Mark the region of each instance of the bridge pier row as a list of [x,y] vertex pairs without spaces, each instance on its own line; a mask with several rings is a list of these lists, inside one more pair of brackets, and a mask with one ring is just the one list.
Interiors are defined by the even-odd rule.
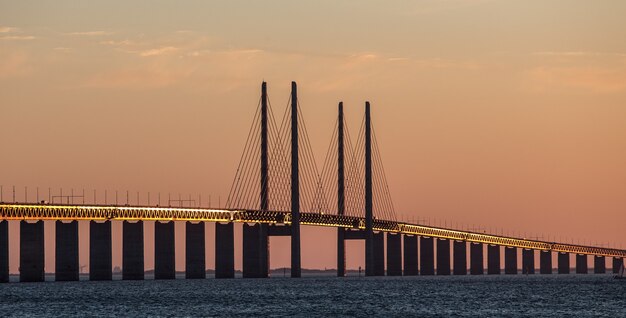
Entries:
[[470,275],[484,275],[484,264],[483,243],[478,243],[470,242]]
[[243,223],[243,278],[267,278],[269,273],[268,269],[269,265],[269,245],[267,225],[263,224],[258,224],[250,225]]
[[525,274],[535,274],[535,267],[534,250],[530,249],[522,249],[522,273]]
[[419,274],[418,265],[418,236],[414,235],[404,235],[403,268],[403,272],[404,276],[415,276]]
[[193,223],[187,220],[186,225],[186,246],[185,279],[206,279],[205,242],[205,223],[203,222]]
[[551,251],[546,251],[542,250],[539,252],[540,256],[540,274],[552,274],[552,255]]
[[393,233],[387,232],[387,276],[402,276],[402,239],[402,235],[397,233]]
[[106,280],[112,280],[112,252],[111,229],[111,221],[105,221],[101,223],[94,221],[90,221],[90,226],[89,271],[89,280],[95,281]]
[[487,273],[490,275],[498,275],[501,273],[500,262],[500,246],[498,245],[488,245],[487,248],[487,257],[488,261],[487,268]]
[[174,222],[172,221],[162,223],[157,220],[154,224],[155,242],[155,258],[154,279],[175,279],[175,229]]
[[517,248],[515,247],[505,247],[504,250],[505,270],[505,274],[510,275],[514,275],[518,274],[517,263],[517,255],[518,257]]
[[5,283],[9,282],[9,250],[8,227],[8,221],[2,220],[0,223],[0,283]]
[[453,275],[467,275],[467,241],[453,241],[453,255],[454,253],[453,262]]
[[20,223],[20,282],[42,282],[45,280],[44,264],[44,221],[38,221],[34,223],[29,223],[23,220]]
[[420,253],[420,275],[435,275],[434,268],[434,238],[428,237],[420,236],[420,245],[419,249]]
[[620,269],[623,265],[623,260],[622,258],[614,257],[612,263],[612,271],[614,274],[618,274]]
[[568,253],[559,252],[558,255],[557,259],[558,263],[558,274],[569,274],[570,272],[570,254]]
[[437,275],[450,275],[451,273],[450,247],[450,241],[446,239],[437,239],[437,266],[436,271]]
[[583,254],[577,254],[576,257],[576,274],[588,274],[588,272],[587,255]]
[[55,281],[79,281],[79,254],[78,221],[74,220],[66,224],[59,220],[55,221]]
[[230,222],[228,223],[215,223],[215,278],[235,278],[234,259],[234,223]]
[[122,228],[123,235],[122,248],[122,280],[144,280],[144,232],[143,221],[139,221],[132,223],[128,221],[123,221]]
[[384,232],[377,232],[379,233],[374,233],[373,237],[374,253],[374,276],[385,276],[385,243],[384,236],[385,238]]
[[594,255],[594,273],[597,274],[605,274],[606,272],[606,263],[605,258],[604,256],[600,256]]

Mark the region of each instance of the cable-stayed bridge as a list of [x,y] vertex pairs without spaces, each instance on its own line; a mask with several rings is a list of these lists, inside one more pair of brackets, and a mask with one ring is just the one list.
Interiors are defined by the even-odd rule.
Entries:
[[[0,203],[0,281],[9,281],[9,250],[8,220],[20,220],[20,281],[44,281],[44,220],[56,220],[55,255],[56,280],[79,280],[78,247],[78,220],[90,220],[89,241],[89,279],[94,280],[112,280],[112,266],[111,221],[123,221],[123,279],[144,279],[143,221],[155,221],[155,279],[175,279],[174,221],[186,221],[186,278],[206,278],[205,231],[203,222],[215,222],[215,275],[218,279],[235,277],[234,258],[234,223],[243,223],[243,277],[269,277],[269,236],[289,236],[291,240],[291,277],[301,277],[300,226],[324,226],[337,228],[337,276],[345,276],[345,240],[365,240],[365,274],[369,276],[432,275],[462,275],[471,274],[501,274],[503,267],[506,274],[518,274],[518,251],[521,250],[521,273],[535,273],[535,252],[540,253],[540,273],[547,274],[553,273],[552,256],[557,253],[557,273],[570,273],[570,254],[575,254],[576,273],[588,273],[587,258],[592,255],[595,273],[606,273],[606,257],[611,257],[614,273],[623,266],[626,250],[528,239],[400,222],[396,218],[370,112],[370,102],[365,103],[365,114],[357,138],[352,141],[343,114],[343,104],[339,103],[337,121],[322,169],[318,170],[298,100],[296,83],[292,81],[292,89],[289,103],[280,121],[276,120],[268,97],[266,83],[262,84],[261,95],[256,112],[229,195],[225,209],[119,205],[30,203]],[[503,252],[504,266],[500,265]]]

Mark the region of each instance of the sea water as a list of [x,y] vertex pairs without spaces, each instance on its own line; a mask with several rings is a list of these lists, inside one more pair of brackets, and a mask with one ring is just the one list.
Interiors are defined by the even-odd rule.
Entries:
[[47,317],[66,316],[123,316],[127,317],[144,316],[365,316],[469,317],[626,317],[626,280],[613,280],[612,275],[540,275],[536,275],[380,277],[355,277],[339,278],[327,276],[309,276],[298,279],[275,277],[267,279],[243,279],[161,280],[92,282],[88,281],[72,282],[15,283],[0,284],[0,316],[43,316]]

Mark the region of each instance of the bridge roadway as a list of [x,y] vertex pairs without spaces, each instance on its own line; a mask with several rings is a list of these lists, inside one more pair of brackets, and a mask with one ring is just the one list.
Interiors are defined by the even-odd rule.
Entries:
[[[18,204],[0,203],[0,220],[92,220],[96,221],[113,220],[120,220],[135,221],[139,220],[164,221],[192,221],[279,224],[290,225],[291,212],[225,209],[166,207],[90,205],[36,204]],[[626,257],[626,250],[603,247],[587,246],[518,238],[414,224],[385,220],[374,219],[374,230],[378,231],[470,242],[563,253],[570,253],[621,258]],[[301,213],[301,224],[307,225],[332,227],[359,230],[365,230],[365,219],[360,217],[311,213]]]

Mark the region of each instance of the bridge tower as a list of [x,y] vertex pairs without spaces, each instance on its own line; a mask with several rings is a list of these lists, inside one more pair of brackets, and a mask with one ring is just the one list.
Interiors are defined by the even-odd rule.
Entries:
[[301,261],[300,238],[300,209],[299,186],[299,173],[298,150],[298,107],[297,86],[295,81],[292,81],[291,89],[291,211],[292,215],[291,226],[291,277],[301,277]]
[[366,259],[365,270],[367,276],[374,276],[375,274],[374,244],[373,223],[373,201],[372,178],[372,151],[371,128],[370,105],[369,101],[366,101],[365,106],[365,232],[366,248],[365,253]]
[[[339,102],[338,109],[338,128],[337,135],[338,155],[337,159],[338,161],[337,198],[338,215],[345,215],[345,183],[344,136],[343,102]],[[341,277],[345,276],[345,229],[339,226],[338,231],[337,264],[337,275]]]

